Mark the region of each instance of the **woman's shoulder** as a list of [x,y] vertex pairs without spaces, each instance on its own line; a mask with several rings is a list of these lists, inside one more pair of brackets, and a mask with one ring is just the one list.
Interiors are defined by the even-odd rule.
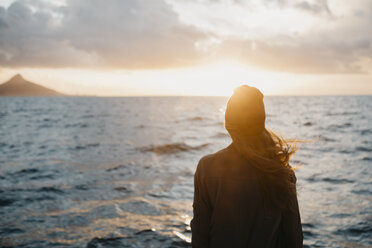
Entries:
[[199,164],[208,165],[208,164],[212,164],[218,160],[225,159],[231,157],[233,150],[231,149],[231,145],[228,146],[214,153],[209,154],[204,156],[200,159]]
[[199,161],[197,171],[198,171],[202,174],[211,175],[215,174],[216,171],[219,171],[219,169],[223,169],[223,167],[226,167],[226,164],[230,164],[235,160],[239,157],[238,156],[235,151],[236,150],[232,149],[231,145],[218,151],[214,153],[203,156]]

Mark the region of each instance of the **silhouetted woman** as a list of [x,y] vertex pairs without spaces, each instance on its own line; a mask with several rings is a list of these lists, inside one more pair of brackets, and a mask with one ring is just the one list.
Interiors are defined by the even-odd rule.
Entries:
[[194,201],[193,205],[194,217],[191,223],[193,247],[224,247],[228,248],[241,247],[251,247],[255,248],[274,247],[290,248],[295,247],[302,247],[303,237],[301,223],[296,194],[296,178],[293,170],[289,164],[289,158],[295,152],[295,148],[265,128],[265,121],[266,117],[263,100],[263,95],[258,89],[244,85],[235,89],[234,93],[228,101],[225,116],[225,126],[233,141],[228,147],[216,153],[203,157],[199,162],[194,179]]

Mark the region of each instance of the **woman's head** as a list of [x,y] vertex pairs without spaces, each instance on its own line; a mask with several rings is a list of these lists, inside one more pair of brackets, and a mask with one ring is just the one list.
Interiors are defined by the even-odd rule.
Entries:
[[296,194],[294,174],[289,162],[290,157],[296,150],[295,145],[279,137],[273,132],[266,129],[265,124],[266,115],[263,100],[263,94],[256,88],[245,85],[235,88],[234,93],[228,101],[225,116],[225,127],[229,133],[233,141],[233,145],[237,151],[249,161],[251,165],[258,169],[261,176],[264,193],[265,206],[274,206],[282,208],[290,207],[291,201]]
[[228,131],[239,131],[242,135],[251,136],[258,135],[262,133],[265,129],[265,121],[266,117],[264,105],[263,100],[263,94],[256,88],[245,85],[242,85],[234,90],[234,94],[230,98],[227,104],[225,115],[225,126]]

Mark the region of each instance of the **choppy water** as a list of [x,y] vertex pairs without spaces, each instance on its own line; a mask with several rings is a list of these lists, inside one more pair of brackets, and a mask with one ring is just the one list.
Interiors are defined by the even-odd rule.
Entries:
[[[199,158],[208,153],[214,152],[229,144],[230,140],[223,128],[223,115],[227,98],[205,97],[157,97],[151,98],[0,98],[0,247],[188,247],[191,234],[189,224],[192,215],[193,175]],[[372,96],[346,96],[342,97],[266,97],[267,126],[288,138],[311,139],[315,143],[303,144],[293,160],[304,165],[297,172],[300,204],[306,247],[372,247]]]

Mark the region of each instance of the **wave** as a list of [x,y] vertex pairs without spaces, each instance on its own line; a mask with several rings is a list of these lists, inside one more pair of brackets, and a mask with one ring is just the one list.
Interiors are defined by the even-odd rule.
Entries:
[[74,127],[81,128],[85,128],[89,127],[89,125],[85,123],[76,123],[74,124],[67,124],[63,127],[66,128],[76,128]]
[[332,178],[328,177],[322,178],[318,178],[316,177],[318,176],[314,175],[306,179],[311,182],[327,182],[333,184],[338,184],[353,183],[356,181],[344,178]]
[[372,148],[360,146],[358,146],[354,149],[357,151],[368,152],[372,152]]
[[28,169],[23,169],[15,173],[18,174],[31,174],[40,172],[41,171],[35,168],[32,168]]
[[302,222],[302,227],[305,228],[315,228],[315,225],[311,223],[308,223],[304,222],[303,224]]
[[195,116],[197,117],[191,117],[186,120],[190,121],[200,121],[204,120],[204,118],[199,116]]
[[334,142],[338,140],[334,139],[321,135],[318,135],[317,138],[317,140],[328,142]]
[[36,175],[29,178],[30,180],[34,180],[47,179],[55,179],[55,175],[53,174],[47,174],[45,175]]
[[163,198],[168,198],[168,199],[172,197],[163,193],[148,193],[145,195],[155,198],[160,198],[165,199]]
[[347,123],[339,124],[333,124],[328,126],[328,129],[340,129],[350,127],[353,125],[349,122],[345,122]]
[[89,118],[87,119],[91,118],[94,118],[95,116],[91,114],[85,114],[87,115],[83,115],[82,118],[86,119]]
[[325,177],[327,178],[323,178],[322,181],[327,182],[334,184],[352,183],[356,182],[353,180],[351,180],[343,178],[333,178]]
[[77,150],[82,150],[92,147],[96,147],[100,145],[99,143],[91,143],[93,144],[79,145],[76,146],[72,149]]
[[39,129],[50,128],[54,126],[51,124],[42,124],[38,126],[37,129]]
[[1,228],[0,231],[1,234],[15,234],[24,233],[25,231],[21,229],[12,227],[4,227],[6,228]]
[[372,129],[364,129],[360,131],[362,136],[364,135],[371,134],[372,134]]
[[97,237],[95,238],[94,238],[88,243],[86,247],[88,248],[109,247],[124,247],[125,242],[124,242],[126,238],[124,237],[109,237],[105,238]]
[[340,233],[355,236],[363,236],[364,233],[367,237],[368,236],[372,234],[372,227],[369,223],[365,222],[361,222],[357,224],[356,224],[344,229],[340,229],[336,231],[337,234]]
[[181,152],[186,152],[196,150],[201,150],[207,146],[208,146],[208,144],[204,144],[197,146],[191,146],[184,143],[170,143],[172,144],[158,145],[152,145],[145,147],[138,148],[143,152],[153,152],[157,154],[169,154]]
[[109,247],[148,247],[149,243],[153,247],[191,247],[190,243],[183,239],[182,235],[178,233],[174,233],[175,235],[170,236],[160,233],[155,229],[145,229],[136,231],[134,230],[129,230],[125,236],[109,237],[96,237],[90,240],[86,247],[88,248]]
[[107,172],[108,170],[108,172],[117,170],[127,167],[126,165],[120,165],[110,168],[106,169]]
[[361,195],[365,195],[370,196],[372,193],[372,191],[370,190],[364,189],[360,189],[362,190],[352,190],[351,192],[355,194]]
[[305,237],[306,238],[313,238],[317,236],[318,235],[313,232],[304,230],[303,229],[303,234]]
[[338,219],[341,218],[345,218],[353,215],[350,214],[348,213],[336,213],[329,216],[332,218]]
[[16,200],[8,198],[3,198],[1,199],[0,200],[0,207],[8,206],[12,204],[12,203],[16,201]]
[[48,192],[52,193],[61,194],[66,193],[62,190],[54,187],[43,187],[39,189],[36,191],[43,192]]
[[8,173],[8,175],[12,178],[18,179],[20,177],[29,177],[27,178],[31,180],[46,179],[54,179],[56,175],[52,172],[42,171],[38,169],[34,168],[29,168],[31,169],[23,169],[13,173]]
[[352,115],[356,115],[360,113],[358,112],[350,112],[344,111],[346,112],[338,112],[332,113],[330,112],[325,115],[329,116],[339,116]]
[[74,188],[78,190],[85,190],[83,191],[88,190],[91,188],[89,186],[84,184],[79,184],[81,185],[76,185]]
[[126,192],[127,193],[133,191],[131,190],[127,187],[123,186],[118,186],[120,187],[115,187],[114,190],[121,192]]

